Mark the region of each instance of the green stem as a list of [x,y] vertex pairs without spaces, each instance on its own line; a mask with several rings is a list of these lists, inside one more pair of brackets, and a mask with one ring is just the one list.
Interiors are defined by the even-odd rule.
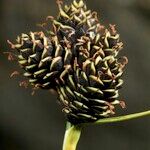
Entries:
[[81,126],[77,125],[72,125],[71,123],[67,122],[66,130],[64,138],[63,146],[63,150],[76,150],[77,144],[80,138],[81,132]]
[[124,121],[138,118],[146,116],[150,116],[150,110],[148,111],[137,113],[121,116],[108,118],[102,119],[99,120],[93,123],[85,123],[78,125],[72,125],[71,123],[67,122],[67,126],[64,138],[63,149],[64,150],[76,150],[77,145],[80,138],[81,132],[81,127],[85,126],[83,125],[98,124],[96,125],[102,124],[111,123]]
[[94,124],[102,124],[111,123],[124,121],[138,118],[146,116],[150,116],[150,110],[149,110],[147,111],[146,111],[138,113],[131,114],[122,116],[114,117],[109,118],[101,119],[95,122]]

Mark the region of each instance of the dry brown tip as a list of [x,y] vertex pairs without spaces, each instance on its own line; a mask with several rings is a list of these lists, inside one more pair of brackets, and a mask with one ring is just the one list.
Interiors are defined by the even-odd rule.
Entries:
[[15,72],[12,72],[10,76],[11,78],[15,76],[21,74],[17,71],[13,71]]
[[49,20],[52,21],[54,20],[54,17],[52,16],[47,16],[46,19],[47,22]]
[[97,31],[98,32],[102,32],[103,31],[104,33],[105,29],[104,31],[105,27],[106,26],[102,25],[99,24]]
[[56,0],[56,4],[60,7],[63,3],[63,0]]
[[7,55],[7,59],[10,61],[14,61],[15,59],[15,57],[13,53],[11,52],[4,52],[2,53]]
[[126,108],[126,104],[125,101],[121,100],[123,101],[120,101],[120,105],[123,109]]
[[29,84],[28,81],[24,80],[26,81],[21,81],[19,82],[19,86],[22,87],[27,88]]
[[12,47],[10,48],[15,49],[15,46],[11,41],[7,40],[7,43]]
[[110,104],[112,103],[106,102],[105,103],[109,108],[109,109],[111,112],[111,114],[115,114],[114,109],[115,109],[114,105]]
[[124,68],[128,63],[128,58],[125,56],[123,56],[123,57],[119,59],[120,67]]
[[115,27],[117,26],[115,25],[109,24],[111,31],[111,32],[114,36],[117,32]]
[[93,19],[94,17],[96,21],[99,22],[98,17],[98,16],[97,12],[93,11],[92,13]]

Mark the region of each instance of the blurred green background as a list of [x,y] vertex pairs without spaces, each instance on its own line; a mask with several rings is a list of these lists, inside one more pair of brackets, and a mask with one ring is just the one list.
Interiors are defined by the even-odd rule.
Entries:
[[[33,31],[42,30],[35,25],[43,21],[49,15],[56,15],[58,10],[54,0],[0,0],[0,69],[0,150],[59,150],[61,149],[65,127],[65,119],[57,102],[57,96],[51,94],[47,91],[40,90],[33,96],[31,96],[31,89],[20,88],[18,84],[19,78],[10,79],[9,74],[18,68],[13,62],[8,62],[6,56],[1,52],[10,50],[6,41],[7,39],[14,40],[18,34]],[[150,0],[86,0],[87,5],[89,8],[98,12],[101,22],[106,25],[110,23],[117,25],[118,32],[119,32],[124,43],[124,49],[120,54],[128,56],[129,62],[124,77],[125,83],[121,92],[120,98],[126,101],[127,108],[124,110],[117,110],[118,114],[124,114],[148,110],[150,106]],[[141,118],[141,119],[119,123],[99,126],[91,126],[84,129],[79,144],[78,150],[150,150],[150,118]],[[63,0],[68,3],[72,0]]]

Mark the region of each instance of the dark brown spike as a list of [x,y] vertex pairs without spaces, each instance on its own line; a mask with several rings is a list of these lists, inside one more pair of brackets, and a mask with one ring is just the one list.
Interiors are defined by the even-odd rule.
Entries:
[[[59,8],[59,13],[57,19],[49,15],[46,19],[46,23],[39,25],[47,32],[47,36],[42,32],[31,32],[28,34],[22,34],[17,40],[16,44],[11,43],[9,40],[7,41],[17,56],[18,63],[24,70],[24,76],[28,78],[28,82],[24,81],[20,81],[20,86],[27,88],[29,82],[33,87],[32,96],[38,88],[57,91],[59,99],[59,103],[61,104],[63,112],[66,114],[68,121],[74,124],[93,122],[99,119],[115,114],[115,106],[118,105],[125,109],[125,103],[118,100],[119,94],[119,90],[124,82],[121,78],[125,66],[128,62],[127,58],[125,57],[118,59],[118,54],[124,44],[120,41],[120,37],[116,30],[115,25],[110,24],[108,29],[99,22],[97,13],[87,9],[87,8],[83,0],[78,1],[74,0],[71,5],[63,7],[63,0],[55,0]],[[9,60],[13,60],[12,53],[7,52]],[[52,24],[52,32],[49,28],[49,19]],[[10,75],[12,76],[17,75],[17,71]]]

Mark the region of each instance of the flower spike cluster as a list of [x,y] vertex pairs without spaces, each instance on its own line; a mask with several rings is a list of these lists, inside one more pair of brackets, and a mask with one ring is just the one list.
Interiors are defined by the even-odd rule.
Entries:
[[119,104],[124,108],[124,103],[118,99],[119,94],[118,92],[124,82],[121,78],[124,68],[127,63],[127,57],[117,58],[119,52],[122,48],[123,44],[120,40],[119,34],[117,32],[114,25],[109,25],[108,30],[98,21],[97,13],[87,9],[85,3],[81,0],[78,2],[74,0],[72,4],[63,6],[62,1],[57,1],[59,9],[59,13],[56,19],[51,17],[53,27],[48,36],[42,32],[31,32],[28,34],[23,34],[17,38],[17,43],[10,46],[15,50],[19,65],[24,69],[24,76],[28,77],[29,81],[33,86],[45,89],[53,89],[57,91],[59,99],[63,112],[66,114],[68,121],[74,124],[93,122],[101,118],[108,117],[115,112],[115,106]]

